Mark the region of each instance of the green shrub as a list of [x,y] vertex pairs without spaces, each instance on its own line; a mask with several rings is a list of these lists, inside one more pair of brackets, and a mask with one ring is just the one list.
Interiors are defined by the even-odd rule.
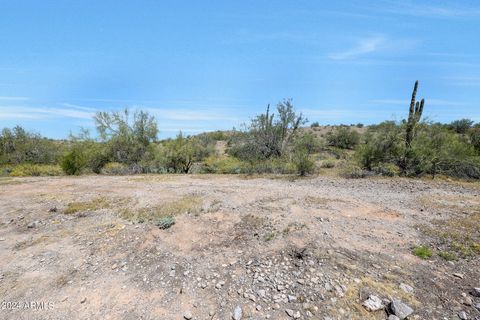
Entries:
[[321,168],[334,168],[335,166],[335,161],[328,159],[327,160],[323,160],[320,165]]
[[[407,176],[418,176],[430,174],[434,177],[439,174],[462,179],[480,179],[480,157],[468,137],[456,133],[441,125],[422,124],[417,127],[410,148],[406,149],[404,124],[398,125],[393,122],[385,122],[379,125],[371,127],[365,136],[365,143],[358,147],[355,157],[360,166],[364,169],[386,175],[396,174],[395,166],[401,168],[400,173]],[[388,163],[390,168],[385,167]],[[389,169],[394,169],[391,173]]]
[[398,176],[400,173],[400,168],[394,164],[390,163],[379,163],[379,164],[372,168],[372,171],[379,175],[391,177]]
[[251,174],[293,174],[297,172],[297,169],[294,163],[288,161],[288,160],[281,158],[272,158],[274,159],[269,159],[251,162],[246,166],[246,173]]
[[368,176],[368,172],[362,169],[362,168],[355,165],[349,165],[343,168],[342,168],[339,175],[345,178],[354,179],[366,178],[364,177]]
[[457,133],[461,134],[465,134],[472,126],[474,122],[473,120],[467,119],[464,118],[464,119],[455,120],[449,124],[449,128]]
[[223,157],[216,157],[212,156],[207,158],[206,158],[204,163],[205,165],[204,170],[208,173],[232,174],[238,174],[243,173],[247,170],[245,168],[247,164],[238,159],[234,157],[227,156]]
[[167,229],[174,225],[175,223],[175,218],[172,216],[165,216],[167,217],[162,217],[157,220],[155,224],[161,229]]
[[5,177],[10,176],[10,175],[13,170],[13,166],[11,165],[2,165],[4,166],[0,166],[0,177]]
[[57,165],[52,165],[30,164],[21,164],[17,166],[12,169],[9,176],[16,177],[40,176],[58,176],[63,174],[62,169]]
[[347,127],[338,127],[335,131],[327,133],[326,138],[328,145],[344,149],[353,149],[357,145],[358,145],[360,141],[360,137],[359,133]]
[[75,148],[71,150],[71,151],[64,155],[61,161],[61,167],[64,172],[68,175],[76,175],[80,174],[82,170],[86,165],[86,161],[85,157],[79,149]]
[[470,131],[469,136],[471,145],[472,145],[479,155],[480,153],[480,127],[478,128],[474,128]]
[[130,167],[126,165],[121,163],[113,162],[109,162],[101,169],[101,173],[107,175],[127,175],[131,173]]
[[302,114],[298,114],[294,112],[293,105],[291,100],[285,100],[277,104],[277,114],[271,113],[268,105],[266,112],[255,117],[245,131],[239,132],[235,132],[229,142],[230,143],[229,154],[245,161],[256,161],[260,160],[284,157],[297,134],[301,125],[305,124],[307,121]]
[[109,159],[103,148],[97,145],[91,145],[90,147],[86,149],[86,167],[87,167],[93,172],[97,174],[100,174],[103,167],[108,163]]
[[422,259],[427,259],[431,257],[432,256],[432,252],[430,248],[423,246],[417,246],[412,249],[412,253],[416,256]]
[[20,126],[17,126],[12,129],[4,128],[0,133],[0,164],[10,164],[14,165],[23,163],[42,164],[56,164],[64,149],[64,143],[41,137],[39,134],[28,132]]
[[158,151],[163,167],[167,169],[169,172],[178,173],[189,173],[193,165],[197,162],[201,161],[205,158],[214,153],[214,145],[210,144],[208,139],[202,139],[195,137],[186,137],[180,132],[175,139],[171,139],[164,141]]
[[309,152],[305,149],[301,149],[295,151],[292,157],[292,161],[295,166],[297,173],[301,176],[305,176],[305,175],[313,173],[315,170],[315,163],[311,158],[311,156]]
[[320,126],[320,125],[318,121],[314,122],[313,122],[310,127],[313,128],[321,127]]

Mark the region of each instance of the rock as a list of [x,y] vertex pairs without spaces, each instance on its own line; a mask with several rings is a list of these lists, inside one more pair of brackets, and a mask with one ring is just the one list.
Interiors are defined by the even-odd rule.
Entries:
[[260,305],[256,305],[256,309],[257,311],[261,311],[262,310],[262,306]]
[[395,315],[389,315],[388,319],[386,320],[401,320]]
[[413,313],[413,309],[411,307],[404,303],[399,300],[394,300],[391,302],[390,307],[391,313],[397,316],[400,320],[402,320],[406,318]]
[[49,212],[53,212],[53,213],[58,211],[57,207],[53,207],[48,210]]
[[294,315],[294,311],[291,309],[285,309],[285,313],[286,312],[288,316],[293,317]]
[[381,299],[378,297],[374,295],[370,295],[367,300],[365,300],[362,304],[365,308],[366,310],[371,311],[375,311],[380,310],[384,308],[384,306]]
[[264,298],[266,295],[266,291],[264,289],[260,289],[257,291],[257,295],[262,298]]
[[457,314],[459,318],[459,319],[466,320],[468,319],[468,317],[465,311],[461,311]]
[[183,317],[185,318],[183,319],[190,320],[194,317],[193,316],[192,313],[190,311],[186,311],[188,312],[185,312]]
[[118,265],[115,263],[116,264],[112,265],[111,269],[113,270],[118,268]]
[[83,299],[79,302],[82,304],[86,302],[87,298],[86,297],[82,298]]
[[242,308],[240,306],[236,306],[234,310],[233,317],[234,320],[240,320],[242,317]]
[[412,294],[414,290],[413,287],[410,286],[404,283],[401,283],[399,287],[400,287],[400,289],[407,293]]
[[464,275],[460,273],[453,273],[452,275],[455,277],[462,279],[464,278]]
[[39,221],[34,221],[30,222],[27,226],[27,228],[35,228],[37,226],[38,222]]
[[475,287],[475,289],[474,287],[470,293],[472,296],[476,297],[480,297],[480,287]]
[[293,314],[293,318],[295,319],[299,319],[301,316],[300,312],[298,311],[297,311]]
[[477,305],[476,303],[474,307],[479,311],[480,311],[480,303],[477,303]]
[[298,299],[297,298],[296,296],[288,295],[287,298],[288,298],[288,302],[294,302]]
[[470,297],[466,296],[463,300],[464,301],[462,301],[464,305],[468,306],[472,306],[473,302],[473,301]]

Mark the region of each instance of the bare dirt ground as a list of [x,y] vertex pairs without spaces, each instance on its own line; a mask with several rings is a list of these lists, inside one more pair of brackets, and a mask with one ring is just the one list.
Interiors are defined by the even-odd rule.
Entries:
[[[2,298],[1,319],[233,319],[274,319],[388,319],[386,310],[368,311],[361,304],[372,294],[381,298],[384,305],[397,298],[415,310],[409,319],[459,319],[458,313],[464,311],[469,319],[480,318],[480,311],[475,308],[480,299],[469,294],[470,289],[480,286],[480,261],[477,256],[449,262],[435,255],[425,261],[412,254],[412,247],[430,241],[421,228],[435,220],[469,215],[480,206],[479,185],[400,179],[373,179],[351,180],[328,177],[292,180],[282,178],[199,175],[161,175],[112,177],[102,176],[4,179],[0,181],[0,290]],[[175,215],[176,224],[164,231],[148,220],[148,214],[156,211]],[[140,223],[131,217],[142,211],[147,221]],[[79,208],[69,211],[73,203],[81,204]]]

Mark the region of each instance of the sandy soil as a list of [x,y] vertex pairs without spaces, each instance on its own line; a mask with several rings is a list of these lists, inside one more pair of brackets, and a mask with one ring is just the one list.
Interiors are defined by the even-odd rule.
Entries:
[[[414,309],[413,319],[457,319],[457,313],[464,310],[472,320],[480,315],[474,306],[480,299],[475,297],[470,306],[463,300],[471,287],[480,287],[480,262],[478,258],[449,262],[436,257],[425,261],[411,254],[411,248],[424,242],[425,238],[418,227],[438,218],[445,219],[480,204],[479,186],[401,179],[373,179],[351,180],[322,177],[292,181],[287,178],[249,178],[234,176],[178,175],[112,177],[102,176],[9,179],[0,181],[0,290],[2,297],[0,319],[232,319],[236,306],[242,310],[242,319],[388,319],[385,311],[368,312],[361,304],[372,293],[385,300],[400,299]],[[173,201],[199,199],[201,208],[176,214],[176,224],[163,231],[150,222],[136,223],[121,218],[121,212],[163,207]],[[106,198],[109,206],[68,214],[64,212],[70,202],[87,202],[100,198]],[[456,207],[434,206],[443,199],[456,202]],[[407,284],[412,290],[405,290],[402,284]]]

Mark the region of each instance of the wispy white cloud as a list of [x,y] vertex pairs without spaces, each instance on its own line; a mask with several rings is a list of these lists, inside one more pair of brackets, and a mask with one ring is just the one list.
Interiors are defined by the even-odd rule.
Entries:
[[454,77],[444,77],[444,80],[446,80],[448,84],[456,86],[465,87],[480,87],[480,76],[456,76]]
[[445,3],[428,4],[423,1],[394,1],[388,0],[382,2],[387,5],[383,8],[390,13],[423,17],[440,18],[473,18],[480,17],[480,7],[462,4],[457,1],[453,2]]
[[351,116],[355,116],[357,118],[366,119],[374,115],[364,111],[360,113],[354,108],[327,106],[329,107],[313,108],[302,108],[301,111],[307,118],[320,118],[326,120],[341,120],[347,118]]
[[[338,60],[359,61],[363,63],[388,63],[388,64],[401,62],[401,60],[392,60],[392,58],[404,55],[412,52],[419,45],[420,41],[419,39],[411,38],[407,38],[389,37],[385,35],[374,35],[356,39],[356,40],[353,46],[347,50],[330,53],[327,57],[332,60]],[[366,60],[366,57],[374,53],[383,53],[383,59]],[[389,60],[385,60],[385,54],[388,54]]]
[[220,110],[216,109],[210,109],[196,110],[182,109],[150,108],[145,109],[157,117],[159,119],[165,119],[181,121],[235,121],[239,118],[226,114]]
[[46,119],[63,118],[86,119],[91,119],[94,114],[93,112],[71,109],[72,108],[40,107],[9,106],[0,106],[0,119]]
[[377,51],[381,46],[385,44],[386,40],[384,36],[374,36],[376,37],[371,37],[360,39],[358,40],[356,45],[352,48],[345,51],[340,52],[332,53],[328,55],[329,58],[335,60],[341,60],[350,59],[370,53]]

